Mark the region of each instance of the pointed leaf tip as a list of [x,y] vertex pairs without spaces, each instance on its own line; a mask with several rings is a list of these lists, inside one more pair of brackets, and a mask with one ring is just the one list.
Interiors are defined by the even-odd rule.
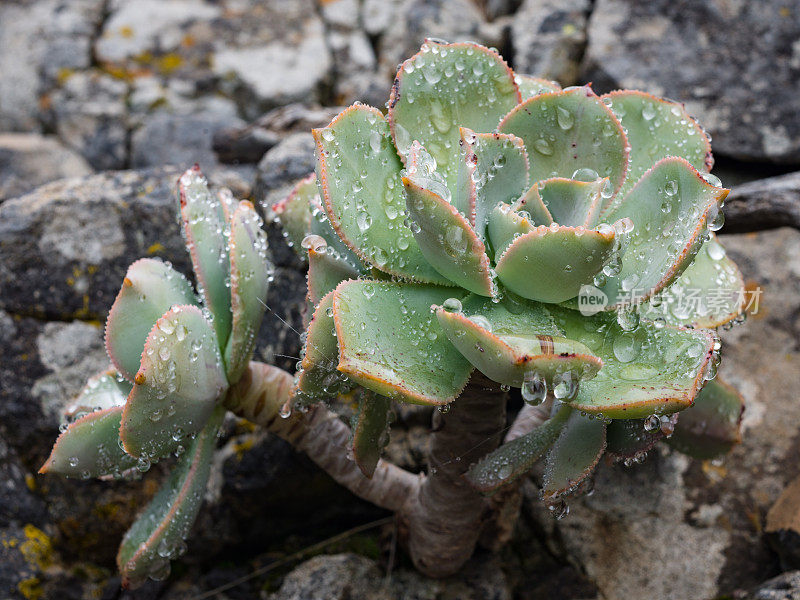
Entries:
[[133,456],[157,459],[173,451],[188,436],[202,429],[214,408],[215,401],[228,386],[221,356],[214,331],[199,309],[192,306],[175,306],[158,320],[148,336],[137,379],[124,410],[120,431],[120,435],[126,451]]
[[157,320],[174,305],[194,304],[196,299],[190,283],[184,276],[160,260],[147,258],[135,261],[129,268],[107,319],[105,333],[105,343],[108,355],[116,368],[125,378],[132,382],[139,368],[142,351],[148,334]]
[[180,176],[178,187],[183,225],[187,248],[191,256],[199,290],[204,300],[204,304],[214,315],[213,325],[222,350],[225,346],[230,332],[232,319],[229,288],[230,264],[227,242],[227,233],[228,225],[223,207],[218,198],[210,192],[207,180],[196,166]]

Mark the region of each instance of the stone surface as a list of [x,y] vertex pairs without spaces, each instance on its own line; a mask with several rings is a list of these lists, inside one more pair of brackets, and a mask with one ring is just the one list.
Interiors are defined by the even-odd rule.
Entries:
[[734,187],[726,200],[725,210],[726,220],[725,231],[746,231],[785,226],[800,228],[800,171],[784,175],[757,180]]
[[569,0],[525,0],[517,12],[510,18],[511,26],[511,45],[513,49],[514,68],[519,72],[558,81],[564,86],[572,85],[578,82],[580,65],[586,43],[586,25],[591,6],[589,0],[577,2]]
[[796,5],[779,0],[769,0],[758,3],[721,1],[684,3],[679,6],[669,0],[659,0],[645,3],[632,0],[597,0],[590,21],[583,79],[594,82],[599,91],[622,87],[639,89],[685,102],[688,109],[712,135],[715,153],[741,158],[800,164],[800,113],[796,109],[796,99],[800,91],[800,11]]
[[339,554],[315,557],[301,564],[285,578],[279,591],[270,596],[270,600],[305,600],[313,598],[324,598],[328,600],[380,600],[384,599],[403,600],[426,600],[434,598],[469,600],[511,600],[512,594],[505,577],[497,560],[473,560],[461,574],[445,580],[429,580],[414,572],[403,569],[394,572],[389,578],[376,566],[375,562],[364,557],[351,554]]
[[24,194],[44,183],[57,179],[83,176],[92,172],[91,168],[80,155],[65,147],[51,136],[44,136],[37,134],[19,134],[8,133],[0,135],[0,201]]
[[770,232],[720,236],[731,257],[738,263],[750,287],[762,286],[759,309],[744,325],[722,332],[723,358],[719,376],[739,390],[746,400],[743,441],[721,464],[693,461],[672,451],[652,452],[643,465],[603,467],[597,473],[593,496],[572,501],[568,517],[556,523],[539,504],[536,493],[529,494],[529,509],[545,529],[552,548],[587,574],[607,600],[641,597],[670,599],[715,597],[751,587],[757,582],[779,571],[778,559],[760,535],[766,513],[787,483],[800,472],[796,459],[800,408],[796,401],[795,386],[800,377],[800,351],[796,342],[800,324],[797,319],[800,294],[800,232],[784,228]]
[[129,88],[125,81],[97,69],[66,75],[63,86],[51,94],[47,113],[49,124],[66,144],[80,152],[92,167],[99,170],[124,168],[128,162],[127,147],[130,128],[126,104]]
[[737,600],[800,600],[800,571],[790,571],[767,581],[753,590],[748,594],[737,597]]

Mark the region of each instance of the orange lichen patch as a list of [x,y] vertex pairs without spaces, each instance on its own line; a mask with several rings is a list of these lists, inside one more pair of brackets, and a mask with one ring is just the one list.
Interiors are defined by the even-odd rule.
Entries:
[[128,39],[133,37],[134,33],[133,28],[129,26],[122,26],[119,30],[119,35],[124,38]]
[[166,249],[160,242],[156,242],[152,244],[147,248],[147,254],[150,255],[162,252]]

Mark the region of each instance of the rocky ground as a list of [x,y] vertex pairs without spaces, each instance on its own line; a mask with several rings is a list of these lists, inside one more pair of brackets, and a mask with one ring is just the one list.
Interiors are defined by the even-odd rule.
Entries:
[[[693,599],[730,598],[768,600],[800,598],[800,574],[782,571],[800,566],[780,558],[763,536],[767,512],[786,485],[798,475],[800,347],[800,74],[800,8],[790,1],[670,0],[146,0],[4,0],[0,5],[0,554],[0,598],[192,598],[280,559],[292,557],[218,597],[288,599]],[[514,540],[500,555],[478,554],[459,576],[438,583],[419,577],[393,548],[393,526],[384,524],[294,557],[293,552],[386,514],[352,497],[284,443],[230,422],[201,517],[170,580],[121,594],[113,562],[120,537],[163,473],[155,467],[138,482],[112,485],[35,476],[58,431],[58,410],[81,387],[86,374],[105,367],[101,325],[129,263],[141,256],[161,256],[185,271],[188,263],[176,225],[173,185],[179,171],[198,161],[214,183],[267,207],[314,167],[310,128],[327,123],[338,107],[359,100],[382,107],[397,65],[427,37],[474,40],[497,47],[516,69],[570,84],[592,80],[597,91],[630,86],[683,101],[712,134],[719,177],[735,190],[728,204],[728,232],[721,238],[751,286],[762,286],[761,310],[744,325],[725,332],[722,375],[747,398],[744,442],[721,464],[691,461],[670,452],[654,452],[642,465],[601,467],[592,496],[573,502],[569,516],[556,522],[539,506],[536,475],[526,485],[524,513]],[[300,347],[297,334],[305,282],[301,266],[273,226],[269,232],[277,271],[257,353],[260,358],[290,367]],[[423,411],[400,416],[389,452],[397,462],[419,470],[429,416]]]

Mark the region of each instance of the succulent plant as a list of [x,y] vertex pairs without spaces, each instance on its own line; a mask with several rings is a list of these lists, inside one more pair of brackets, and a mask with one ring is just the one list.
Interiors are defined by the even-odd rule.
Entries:
[[75,400],[65,411],[65,426],[41,472],[81,478],[118,478],[150,469],[151,464],[172,454],[179,457],[168,479],[125,536],[116,559],[126,585],[139,582],[148,575],[163,578],[169,573],[169,560],[179,554],[202,501],[218,433],[225,411],[221,404],[229,387],[239,381],[248,366],[265,308],[264,300],[271,271],[261,219],[250,201],[235,202],[229,194],[212,195],[197,166],[180,177],[179,192],[183,230],[194,268],[198,294],[184,276],[159,259],[140,259],[130,266],[106,323],[105,340],[111,368],[91,378]]
[[[471,555],[488,513],[502,514],[503,494],[543,456],[547,456],[541,495],[553,508],[583,488],[602,455],[636,462],[662,438],[679,450],[706,459],[725,453],[738,441],[742,401],[735,391],[715,379],[720,343],[712,329],[742,317],[743,278],[716,238],[727,191],[713,175],[709,138],[680,104],[630,90],[596,96],[589,86],[561,89],[556,83],[514,74],[496,52],[475,44],[427,41],[420,52],[400,65],[386,113],[359,103],[341,112],[327,128],[315,130],[318,168],[273,209],[291,245],[308,261],[307,328],[301,363],[295,376],[251,359],[270,274],[265,238],[252,203],[212,194],[196,167],[179,181],[182,221],[199,291],[167,264],[144,258],[131,266],[107,321],[106,341],[113,368],[92,378],[67,413],[69,421],[42,470],[77,477],[123,477],[169,455],[179,454],[173,473],[124,538],[117,561],[126,583],[165,575],[199,509],[217,433],[226,408],[288,439],[352,492],[395,512],[406,525],[404,541],[418,569],[435,576],[451,574]],[[427,475],[416,476],[382,460],[395,401],[438,406]],[[328,407],[339,398],[355,399],[359,408],[349,429]],[[518,387],[526,404],[510,428],[506,426],[506,391]]]

